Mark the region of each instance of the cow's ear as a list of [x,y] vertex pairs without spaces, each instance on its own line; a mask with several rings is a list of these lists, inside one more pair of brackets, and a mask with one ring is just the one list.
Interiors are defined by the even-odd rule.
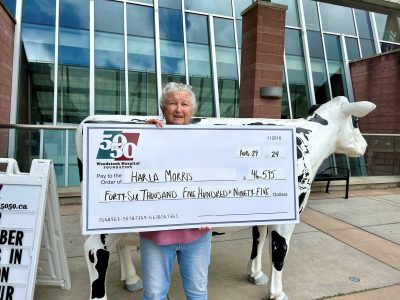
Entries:
[[352,115],[358,117],[362,117],[366,115],[376,108],[376,106],[374,103],[367,101],[361,101],[359,102],[347,103],[343,105],[342,109],[345,114]]

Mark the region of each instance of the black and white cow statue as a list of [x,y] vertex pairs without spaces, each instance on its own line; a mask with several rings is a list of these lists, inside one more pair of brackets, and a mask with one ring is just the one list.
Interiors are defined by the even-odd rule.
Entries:
[[[337,97],[322,105],[305,119],[288,120],[272,119],[262,119],[194,118],[192,123],[197,124],[268,125],[291,125],[296,127],[298,179],[299,209],[300,214],[306,205],[311,189],[312,182],[322,162],[333,153],[341,153],[351,157],[358,157],[364,154],[367,145],[358,128],[353,127],[352,116],[361,117],[366,115],[377,107],[373,103],[366,101],[351,103],[344,97]],[[267,283],[269,278],[269,287],[267,291],[267,298],[279,300],[288,299],[283,291],[282,276],[284,261],[289,249],[289,245],[295,224],[280,224],[282,225],[253,226],[253,237],[252,249],[247,271],[250,281],[258,285]],[[92,235],[86,240],[85,248],[91,283],[91,299],[106,299],[105,286],[105,277],[109,255],[109,249],[126,234]],[[82,122],[100,122],[143,123],[143,119],[126,116],[90,116]],[[269,252],[271,260],[271,268],[268,276],[263,273],[261,261],[263,246],[268,237],[269,241]],[[77,134],[77,146],[78,160],[82,159],[81,146],[82,130],[78,127]],[[120,259],[128,259],[120,264],[126,266],[130,264],[130,270],[135,271],[129,253],[125,255],[120,255]],[[128,275],[137,279],[137,275],[132,272]],[[132,277],[126,277],[127,282],[133,282]]]

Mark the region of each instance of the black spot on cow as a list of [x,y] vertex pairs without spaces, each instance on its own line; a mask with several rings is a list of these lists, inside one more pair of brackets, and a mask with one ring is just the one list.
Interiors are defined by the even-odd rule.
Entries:
[[296,137],[297,149],[297,159],[299,159],[303,157],[303,154],[301,150],[301,144],[303,143],[301,139],[298,137]]
[[308,118],[308,121],[315,122],[325,126],[328,125],[328,121],[320,116],[321,115],[315,114]]
[[300,194],[299,197],[299,207],[301,207],[303,202],[304,202],[306,194],[305,192],[304,192]]
[[297,134],[301,134],[301,132],[308,141],[308,135],[313,131],[311,130],[299,127],[296,127],[296,132]]
[[259,234],[258,226],[253,226],[252,229],[252,236],[253,240],[251,256],[251,260],[255,259],[257,255],[257,249],[259,242],[260,232]]
[[83,166],[82,162],[78,157],[77,159],[78,167],[80,182],[82,182],[83,178]]
[[94,263],[94,254],[92,250],[90,250],[88,254],[89,259],[91,263]]
[[91,298],[93,299],[98,298],[103,298],[105,295],[105,280],[109,259],[109,255],[110,255],[109,251],[103,250],[104,249],[99,249],[96,253],[98,258],[97,263],[95,267],[98,273],[98,277],[92,284],[92,294]]
[[276,270],[280,271],[283,269],[284,261],[284,260],[286,256],[288,247],[287,246],[285,238],[281,236],[278,232],[272,230],[271,234],[272,242],[271,240],[272,246],[272,263]]
[[105,247],[103,248],[107,250],[106,241],[105,241],[107,237],[107,234],[101,234],[100,237],[101,242]]

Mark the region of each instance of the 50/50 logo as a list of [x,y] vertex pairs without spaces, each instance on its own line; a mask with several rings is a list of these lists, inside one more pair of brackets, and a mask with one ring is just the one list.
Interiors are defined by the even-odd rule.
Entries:
[[103,131],[103,139],[99,145],[99,149],[97,155],[97,159],[113,159],[116,161],[133,160],[135,150],[136,150],[139,138],[140,133],[128,133],[120,131]]

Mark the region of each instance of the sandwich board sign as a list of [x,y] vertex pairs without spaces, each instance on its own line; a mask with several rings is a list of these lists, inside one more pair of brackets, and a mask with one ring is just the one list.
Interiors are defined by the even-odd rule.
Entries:
[[71,285],[69,272],[61,229],[59,207],[54,168],[51,160],[33,160],[30,173],[20,173],[15,159],[0,159],[0,164],[7,165],[6,172],[0,172],[0,299],[15,300],[25,300],[33,299],[35,283],[49,285],[58,285],[65,289],[70,289]]

